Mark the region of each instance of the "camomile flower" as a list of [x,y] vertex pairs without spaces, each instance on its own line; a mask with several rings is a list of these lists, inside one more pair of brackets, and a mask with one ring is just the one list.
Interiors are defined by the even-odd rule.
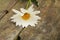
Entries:
[[39,14],[41,12],[39,11],[34,11],[33,5],[31,5],[27,10],[23,8],[20,8],[20,11],[16,10],[17,9],[13,9],[11,10],[15,13],[17,13],[11,17],[12,20],[10,21],[16,22],[16,27],[17,25],[21,26],[22,24],[22,27],[27,27],[28,25],[35,26],[35,24],[37,24],[39,19],[40,19],[42,18],[38,16],[35,14]]

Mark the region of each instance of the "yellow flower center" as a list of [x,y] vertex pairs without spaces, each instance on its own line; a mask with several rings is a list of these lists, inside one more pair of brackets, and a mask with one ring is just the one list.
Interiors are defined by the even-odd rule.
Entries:
[[22,17],[22,19],[27,20],[30,18],[30,14],[29,13],[25,13]]

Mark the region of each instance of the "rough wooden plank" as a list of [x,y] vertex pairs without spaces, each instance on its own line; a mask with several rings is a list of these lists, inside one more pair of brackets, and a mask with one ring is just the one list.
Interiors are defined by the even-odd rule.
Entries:
[[9,3],[10,0],[0,0],[0,11],[4,10]]
[[[60,35],[59,33],[60,33],[59,29],[60,30],[60,14],[59,13],[60,13],[60,11],[57,10],[60,10],[59,4],[58,7],[56,7],[57,4],[55,5],[55,1],[58,1],[58,0],[38,0],[40,4],[40,7],[38,8],[41,11],[41,14],[40,15],[42,18],[41,22],[38,25],[36,25],[36,27],[31,27],[30,25],[28,28],[25,28],[20,35],[21,38],[21,40],[57,40],[58,39],[59,40],[60,39],[60,36],[57,36]],[[40,9],[39,8],[40,8]]]
[[[38,15],[42,17],[41,23],[40,21],[38,25],[35,26],[37,27],[33,27],[29,26],[29,27],[24,29],[20,34],[21,40],[59,40],[60,38],[59,34],[60,36],[60,10],[59,12],[60,9],[59,4],[57,7],[58,1],[56,5],[54,4],[56,3],[55,0],[42,0],[38,0],[39,4],[39,7],[37,8],[36,7],[35,5],[36,10],[37,9],[41,11],[41,13],[42,14]],[[10,17],[13,16],[13,12],[11,10],[10,13],[7,14],[1,19],[0,24],[0,40],[15,40],[15,39],[20,31],[21,31],[22,28],[17,26],[16,28],[15,24],[10,21]],[[12,8],[18,9],[18,11],[20,7],[22,7],[26,6],[25,3],[21,3],[19,2]],[[57,1],[59,0],[56,0]],[[20,5],[20,6],[19,7],[19,5]]]
[[60,0],[55,0],[55,5],[56,7],[60,7]]
[[4,11],[0,11],[0,21],[4,16],[5,15],[9,12],[6,10],[2,10]]
[[17,27],[13,24],[11,22],[7,22],[6,24],[1,27],[0,28],[0,38],[1,36],[0,40],[3,40],[1,39],[6,40],[14,40],[15,39],[22,28],[21,27]]
[[[0,15],[0,21],[2,17],[3,18],[9,11],[17,2],[19,0],[9,0],[11,1],[4,0],[8,2],[10,2],[6,4],[7,6],[5,8],[5,3],[4,5],[5,9],[4,7],[3,11],[0,7],[1,10]],[[6,3],[4,1],[2,2]],[[1,4],[1,6],[2,6],[2,5]]]
[[[21,31],[22,27],[17,27],[19,26],[16,27],[14,23],[11,22],[10,17],[12,17],[14,13],[13,14],[12,10],[10,12],[3,17],[0,21],[0,40],[13,40],[17,37],[19,32]],[[21,2],[19,2],[11,9],[13,9],[14,8],[19,10],[20,7],[24,7],[23,2],[21,5]],[[20,5],[20,6],[19,7],[19,5]]]

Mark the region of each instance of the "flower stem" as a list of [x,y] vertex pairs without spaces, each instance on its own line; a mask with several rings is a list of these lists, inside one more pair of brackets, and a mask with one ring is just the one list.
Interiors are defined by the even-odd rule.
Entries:
[[28,2],[26,6],[26,8],[27,10],[30,4],[31,4],[31,0],[28,0]]
[[22,31],[21,29],[17,36],[16,40],[20,40],[20,38],[21,40],[20,35],[25,28],[26,27],[22,28]]

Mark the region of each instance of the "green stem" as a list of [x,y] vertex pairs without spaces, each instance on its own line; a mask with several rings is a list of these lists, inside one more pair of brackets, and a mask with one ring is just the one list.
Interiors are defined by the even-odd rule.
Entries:
[[26,8],[27,10],[30,4],[31,4],[31,0],[29,0],[27,4]]

